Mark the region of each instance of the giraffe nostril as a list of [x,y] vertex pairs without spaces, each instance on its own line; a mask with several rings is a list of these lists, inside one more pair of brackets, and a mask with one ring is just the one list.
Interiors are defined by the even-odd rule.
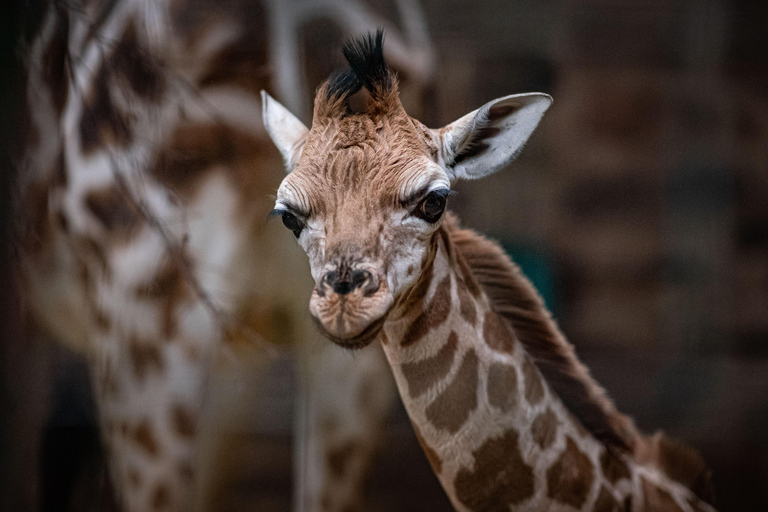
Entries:
[[361,286],[367,282],[370,279],[371,275],[369,271],[365,270],[356,270],[352,272],[351,279],[352,288],[355,289]]
[[[366,296],[370,295],[378,289],[378,280],[373,279],[372,273],[367,270],[355,270],[351,272],[345,272],[341,277],[337,271],[333,270],[326,273],[324,277],[325,283],[332,288],[334,292],[340,295],[345,295],[359,288],[363,287]],[[371,289],[373,284],[375,287]]]

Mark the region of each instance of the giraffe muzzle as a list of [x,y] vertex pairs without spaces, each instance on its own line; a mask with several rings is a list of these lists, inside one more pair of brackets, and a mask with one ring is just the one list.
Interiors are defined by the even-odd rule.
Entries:
[[340,345],[349,348],[364,346],[374,339],[376,333],[372,333],[371,327],[377,325],[389,310],[394,301],[385,279],[381,279],[375,270],[342,264],[328,269],[317,284],[310,300],[310,311],[330,339]]

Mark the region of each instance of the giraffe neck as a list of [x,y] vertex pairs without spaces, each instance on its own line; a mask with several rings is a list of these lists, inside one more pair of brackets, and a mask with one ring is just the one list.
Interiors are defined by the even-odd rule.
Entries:
[[[451,241],[450,230],[443,226],[434,238],[432,256],[424,266],[421,280],[385,323],[381,339],[405,406],[427,458],[457,510],[510,510],[568,505],[580,510],[619,510],[619,504],[641,503],[644,486],[656,487],[663,475],[638,465],[624,453],[604,445],[582,426],[544,379],[528,353],[496,312],[460,253]],[[674,492],[665,487],[665,497],[690,492],[671,483]]]

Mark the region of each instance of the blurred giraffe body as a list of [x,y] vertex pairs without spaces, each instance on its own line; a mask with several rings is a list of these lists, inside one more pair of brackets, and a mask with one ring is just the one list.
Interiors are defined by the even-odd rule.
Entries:
[[[518,154],[552,101],[546,94],[520,94],[499,98],[439,130],[431,130],[407,114],[399,101],[397,79],[388,70],[382,55],[382,35],[350,42],[343,50],[351,69],[331,77],[318,91],[311,130],[265,94],[265,124],[291,170],[278,189],[275,210],[307,253],[315,284],[309,307],[332,341],[348,348],[360,348],[378,339],[383,346],[406,408],[429,461],[457,511],[541,510],[694,512],[715,510],[698,496],[709,498],[710,475],[698,453],[659,434],[649,438],[639,433],[629,418],[619,413],[559,331],[536,291],[498,246],[471,231],[459,229],[456,219],[444,210],[453,180],[478,178],[503,168]],[[366,108],[354,110],[349,98],[364,87],[369,95]]]
[[[125,511],[206,509],[215,495],[216,467],[202,467],[204,445],[225,442],[204,430],[206,424],[220,433],[228,428],[205,418],[205,396],[214,371],[235,372],[237,358],[245,361],[239,377],[254,372],[269,359],[269,342],[293,343],[315,337],[302,309],[301,280],[292,270],[285,240],[265,224],[268,196],[279,182],[280,165],[263,129],[258,91],[276,82],[278,94],[300,110],[302,93],[298,37],[301,25],[324,16],[347,33],[390,23],[372,14],[363,3],[345,0],[318,2],[208,2],[119,0],[50,7],[28,57],[27,105],[29,129],[20,166],[16,210],[19,238],[19,273],[24,302],[37,326],[88,357],[110,472],[121,508]],[[297,510],[339,510],[359,506],[362,480],[391,395],[382,356],[370,351],[360,358],[364,372],[345,355],[308,346],[302,388],[312,393],[300,400]],[[405,0],[399,3],[405,30],[393,55],[417,87],[429,78],[432,56],[417,6]],[[356,471],[328,471],[328,460],[340,446],[358,448],[347,461]],[[323,366],[348,376],[343,384],[349,398],[331,401],[341,383],[322,384]],[[364,404],[354,392],[368,393]],[[246,410],[249,404],[228,404]]]

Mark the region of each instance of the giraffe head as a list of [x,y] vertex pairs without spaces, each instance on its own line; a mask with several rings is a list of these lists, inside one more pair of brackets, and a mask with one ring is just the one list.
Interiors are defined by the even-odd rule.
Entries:
[[503,168],[516,156],[552,101],[548,95],[536,93],[507,96],[495,100],[438,130],[429,129],[406,113],[399,100],[397,78],[388,68],[382,55],[382,32],[348,43],[343,50],[351,68],[333,75],[318,89],[311,130],[266,93],[262,93],[264,125],[283,156],[289,173],[278,189],[274,215],[279,215],[308,255],[315,284],[309,308],[331,340],[350,348],[364,346],[375,338],[393,306],[414,286],[433,254],[451,184],[457,180],[479,178]]

